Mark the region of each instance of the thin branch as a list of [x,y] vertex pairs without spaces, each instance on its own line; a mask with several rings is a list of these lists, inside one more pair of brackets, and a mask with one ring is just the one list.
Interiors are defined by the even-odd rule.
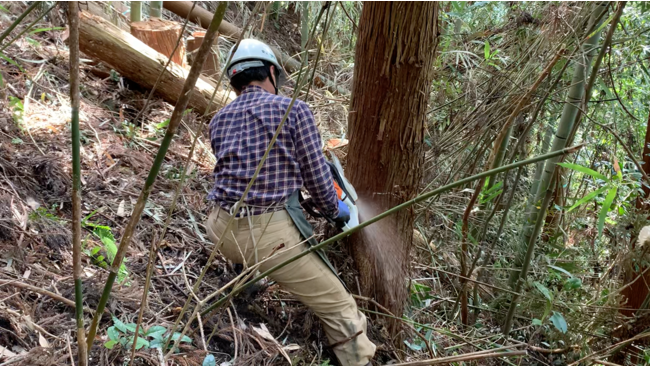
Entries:
[[[361,296],[352,294],[353,298],[360,300],[366,301],[373,304],[378,308],[390,315],[395,316],[391,311],[373,299],[368,297]],[[407,322],[403,322],[406,326],[412,330],[419,338],[423,340],[428,350],[431,357],[434,358],[435,354],[432,348],[431,349],[430,341],[428,340],[409,323]]]
[[78,360],[80,366],[86,366],[88,362],[88,348],[86,344],[83,305],[82,270],[81,258],[82,254],[81,233],[81,222],[82,218],[81,205],[81,168],[79,116],[80,101],[79,86],[79,27],[78,4],[71,1],[68,5],[69,36],[70,94],[72,114],[71,119],[72,147],[72,195],[73,265],[73,273],[75,292],[75,314],[77,330]]
[[392,366],[422,366],[442,364],[468,362],[468,361],[490,359],[488,358],[511,357],[526,356],[528,351],[522,350],[518,351],[500,352],[490,352],[487,351],[481,351],[462,355],[445,357],[441,358],[403,363],[396,364],[392,364]]
[[[46,290],[41,287],[30,285],[23,282],[19,282],[14,280],[15,281],[0,282],[0,287],[2,286],[9,285],[27,290],[49,297],[62,303],[76,310],[76,306],[75,302],[62,296],[50,291]],[[91,309],[85,308],[83,310],[88,313],[92,314],[94,313]]]

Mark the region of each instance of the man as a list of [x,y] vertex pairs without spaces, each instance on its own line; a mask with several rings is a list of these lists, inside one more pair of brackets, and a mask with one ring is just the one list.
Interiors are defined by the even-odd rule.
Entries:
[[[264,271],[308,249],[305,239],[294,222],[297,192],[304,186],[321,212],[339,224],[344,224],[349,218],[349,211],[346,205],[338,199],[332,176],[321,149],[321,139],[312,113],[306,103],[296,100],[263,166],[237,212],[234,207],[241,198],[291,102],[289,98],[277,95],[282,69],[271,49],[264,43],[251,39],[241,41],[226,69],[230,83],[237,95],[236,99],[217,113],[210,123],[211,144],[217,160],[214,171],[215,185],[208,198],[217,203],[207,222],[208,235],[215,244],[222,238],[221,253],[232,262],[250,266],[261,262],[259,270]],[[354,300],[334,273],[318,255],[311,253],[270,274],[273,280],[313,310],[320,319],[331,346],[342,366],[369,366],[376,347],[368,338],[366,318],[358,310]],[[236,219],[226,232],[226,226],[233,214]]]

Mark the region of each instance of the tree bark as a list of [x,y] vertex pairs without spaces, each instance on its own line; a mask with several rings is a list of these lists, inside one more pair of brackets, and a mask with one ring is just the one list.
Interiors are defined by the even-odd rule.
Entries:
[[[360,21],[355,63],[353,91],[349,119],[350,145],[347,170],[352,183],[360,196],[359,204],[361,219],[415,197],[420,182],[423,157],[424,126],[431,85],[438,38],[438,2],[371,2],[364,5]],[[397,316],[401,315],[408,296],[406,278],[408,274],[413,231],[413,212],[411,208],[393,216],[394,219],[368,228],[352,238],[353,254],[360,272],[363,293],[374,297]],[[393,332],[398,329],[395,321],[390,328]]]
[[169,58],[171,56],[172,62],[184,67],[186,66],[185,57],[185,47],[182,41],[174,54],[172,55],[178,39],[181,34],[182,28],[181,24],[174,22],[157,18],[152,18],[146,21],[134,22],[131,23],[131,34],[158,52]]
[[[152,88],[167,61],[166,57],[152,49],[130,34],[121,30],[109,22],[101,18],[85,12],[80,12],[80,48],[86,55],[104,62],[112,67],[122,75],[146,88]],[[185,69],[171,62],[163,76],[157,89],[158,94],[171,104],[175,104],[181,93],[189,72]],[[205,112],[215,87],[215,84],[201,77],[196,83],[189,103],[190,107],[201,113]],[[219,109],[232,99],[222,91],[218,91],[212,106],[213,111]]]

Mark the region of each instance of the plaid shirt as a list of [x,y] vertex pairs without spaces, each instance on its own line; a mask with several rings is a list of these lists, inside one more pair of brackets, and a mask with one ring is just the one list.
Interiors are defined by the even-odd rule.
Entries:
[[[214,170],[215,184],[208,197],[225,210],[230,210],[243,194],[265,152],[291,101],[289,98],[272,94],[257,86],[249,86],[232,102],[217,113],[210,122],[210,135],[212,148],[217,160]],[[305,102],[296,100],[283,127],[260,172],[244,201],[249,207],[252,215],[281,210],[289,196],[304,185],[312,197],[314,203],[326,214],[335,217],[338,213],[338,201],[331,173],[321,149],[321,138],[312,113]],[[243,211],[238,214],[243,217]]]

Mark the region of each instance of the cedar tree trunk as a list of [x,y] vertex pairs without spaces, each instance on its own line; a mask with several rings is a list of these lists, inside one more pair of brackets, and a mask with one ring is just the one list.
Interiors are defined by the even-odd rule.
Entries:
[[[359,206],[362,220],[412,198],[417,192],[422,173],[424,128],[433,75],[433,69],[438,41],[438,2],[368,2],[364,4],[360,20],[355,62],[353,91],[349,119],[350,145],[346,171],[360,197]],[[392,217],[369,227],[352,238],[353,254],[359,270],[362,293],[373,296],[399,318],[408,297],[407,282],[413,231],[413,210],[404,210]],[[394,323],[391,330],[398,329]]]

